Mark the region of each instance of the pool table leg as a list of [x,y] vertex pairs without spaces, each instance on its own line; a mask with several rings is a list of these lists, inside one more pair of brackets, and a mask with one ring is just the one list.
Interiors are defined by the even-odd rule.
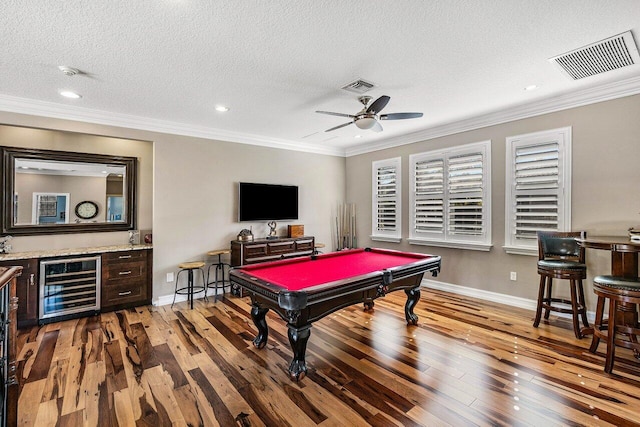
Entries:
[[414,314],[413,310],[420,298],[421,293],[419,287],[415,287],[417,288],[405,289],[407,297],[407,301],[405,305],[405,317],[408,324],[413,325],[417,325],[418,321],[418,315]]
[[297,327],[290,324],[288,326],[288,337],[294,356],[294,357],[289,367],[289,374],[291,379],[297,381],[301,380],[305,377],[307,370],[305,358],[306,349],[310,334],[311,325],[306,325],[302,327]]
[[265,319],[266,315],[269,310],[268,308],[262,308],[257,305],[253,305],[251,311],[251,316],[254,323],[258,330],[258,334],[253,341],[254,346],[259,349],[264,347],[266,345],[268,337],[268,327]]

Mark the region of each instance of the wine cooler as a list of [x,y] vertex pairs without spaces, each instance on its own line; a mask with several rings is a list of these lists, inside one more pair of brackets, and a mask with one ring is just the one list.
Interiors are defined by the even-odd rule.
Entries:
[[101,256],[93,256],[63,259],[47,259],[40,261],[40,306],[39,317],[41,322],[50,321],[59,317],[79,313],[92,312],[99,312],[100,306]]

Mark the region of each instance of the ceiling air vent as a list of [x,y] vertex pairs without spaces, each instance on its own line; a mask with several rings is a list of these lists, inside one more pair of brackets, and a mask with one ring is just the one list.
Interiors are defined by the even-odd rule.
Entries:
[[359,79],[346,85],[342,87],[342,89],[351,92],[359,94],[363,94],[370,90],[375,86],[374,84],[361,79]]
[[640,63],[640,58],[636,44],[630,31],[612,37],[555,57],[549,59],[550,62],[554,63],[573,80],[578,80],[587,77],[632,65]]

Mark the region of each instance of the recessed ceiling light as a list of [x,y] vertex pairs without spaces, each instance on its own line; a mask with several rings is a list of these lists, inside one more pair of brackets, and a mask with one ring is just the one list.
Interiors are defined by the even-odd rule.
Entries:
[[69,91],[63,90],[59,92],[59,94],[65,97],[73,99],[78,99],[82,98],[82,96],[72,91]]
[[220,105],[219,105],[215,107],[215,110],[221,112],[225,112],[229,111],[229,107],[224,106]]
[[360,138],[363,136],[359,134],[357,135],[355,135],[354,138]]
[[536,85],[529,85],[524,88],[525,91],[532,91],[537,89],[539,87]]

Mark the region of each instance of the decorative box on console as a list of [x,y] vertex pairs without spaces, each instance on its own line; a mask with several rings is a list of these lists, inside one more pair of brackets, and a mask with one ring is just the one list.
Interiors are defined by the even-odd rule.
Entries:
[[292,238],[305,236],[304,235],[304,225],[288,225],[288,237]]

